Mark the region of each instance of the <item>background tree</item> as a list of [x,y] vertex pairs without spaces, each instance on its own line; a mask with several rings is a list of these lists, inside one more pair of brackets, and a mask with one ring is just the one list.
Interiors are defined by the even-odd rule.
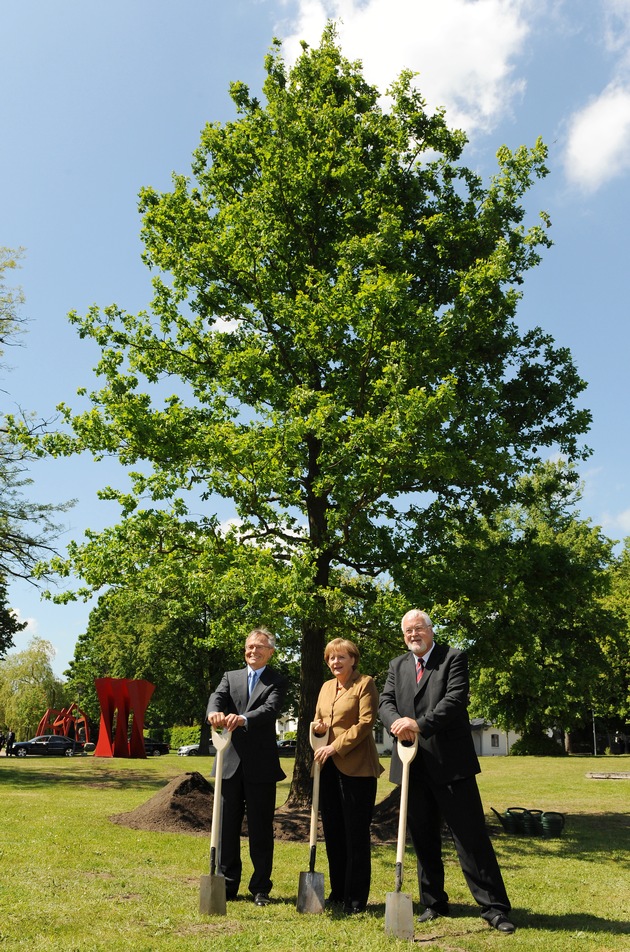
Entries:
[[242,658],[226,657],[220,648],[211,648],[208,613],[203,609],[195,615],[173,617],[164,599],[120,587],[106,591],[90,614],[88,629],[78,639],[73,659],[67,672],[67,690],[76,698],[95,724],[100,720],[100,708],[94,684],[94,679],[104,677],[145,679],[157,686],[145,715],[145,724],[152,729],[181,725],[202,725],[213,676],[226,667],[240,664]]
[[630,747],[630,538],[626,538],[621,553],[610,569],[610,594],[605,601],[606,606],[618,620],[619,626],[617,631],[611,634],[605,632],[599,643],[607,662],[606,675],[598,679],[595,694],[595,705],[594,714],[604,722],[609,734],[609,747],[617,735],[623,735],[626,752]]
[[33,638],[24,651],[12,654],[5,658],[0,666],[0,723],[14,729],[17,739],[27,739],[34,736],[39,722],[48,708],[60,709],[68,703],[68,698],[62,681],[54,675],[51,664],[55,652],[53,646],[43,639]]
[[0,659],[5,655],[6,651],[14,645],[14,635],[23,630],[26,626],[27,622],[20,622],[14,611],[9,607],[7,590],[5,581],[0,577]]
[[[24,442],[13,438],[12,429],[17,421],[23,434],[34,439],[46,426],[45,420],[39,423],[21,410],[18,417],[0,415],[0,580],[15,577],[31,579],[34,566],[39,560],[54,553],[53,542],[60,528],[52,521],[55,514],[66,510],[73,504],[49,505],[26,499],[25,492],[33,483],[25,474],[32,457]],[[6,285],[6,273],[18,266],[21,252],[0,247],[0,359],[4,358],[7,348],[19,345],[26,323],[19,313],[23,298],[21,289]],[[6,371],[6,366],[2,362],[0,369]]]
[[485,717],[490,723],[522,733],[521,748],[532,753],[542,752],[548,729],[570,731],[588,722],[602,683],[607,683],[611,670],[604,644],[617,641],[620,625],[605,599],[610,586],[610,568],[614,561],[612,541],[576,513],[580,492],[574,483],[572,470],[549,462],[519,482],[520,501],[485,516],[476,511],[454,514],[450,533],[443,534],[442,552],[427,566],[418,566],[398,583],[409,591],[412,584],[431,591],[435,622],[446,627],[447,639],[468,649],[471,670],[471,713]]
[[[429,115],[407,72],[392,86],[390,111],[382,110],[379,91],[365,82],[359,64],[344,59],[330,26],[317,49],[307,48],[288,71],[276,43],[265,63],[264,104],[240,82],[230,88],[239,118],[204,128],[191,179],[175,174],[172,191],[161,194],[147,187],[141,195],[145,263],[155,271],[152,311],[133,316],[114,306],[72,317],[81,336],[92,337],[103,349],[97,371],[104,385],[90,396],[93,409],[76,415],[65,409],[71,433],[48,434],[41,445],[50,453],[113,453],[134,470],[130,491],[105,491],[121,502],[124,528],[139,544],[127,558],[157,555],[156,537],[140,539],[137,527],[165,524],[159,511],[170,507],[170,529],[186,555],[191,580],[213,605],[226,583],[243,589],[248,618],[240,617],[238,642],[254,621],[299,634],[300,690],[298,749],[292,799],[307,795],[309,773],[305,737],[323,675],[322,654],[326,638],[350,630],[357,602],[374,605],[376,584],[409,552],[405,544],[408,526],[435,525],[436,514],[453,500],[474,500],[485,512],[507,497],[515,480],[552,444],[573,459],[590,415],[574,407],[583,386],[568,353],[538,328],[521,334],[514,320],[523,276],[548,244],[546,217],[525,228],[522,198],[536,178],[546,174],[544,145],[498,150],[498,171],[486,188],[476,173],[459,163],[466,137],[449,129],[441,112]],[[105,534],[72,551],[59,571],[88,570],[90,587],[107,584],[118,571]],[[235,515],[231,530],[220,532],[215,515],[224,499]],[[436,540],[427,531],[424,544],[429,550]]]

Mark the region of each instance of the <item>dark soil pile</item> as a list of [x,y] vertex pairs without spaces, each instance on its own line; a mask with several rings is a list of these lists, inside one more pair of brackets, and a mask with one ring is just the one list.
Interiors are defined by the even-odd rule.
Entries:
[[[111,816],[112,822],[135,829],[203,835],[210,835],[213,803],[213,786],[198,772],[189,772],[176,777],[145,803],[130,812]],[[276,840],[308,842],[310,830],[310,809],[293,809],[284,805],[276,810],[274,823]],[[394,842],[397,836],[399,800],[399,791],[396,787],[387,798],[376,806],[372,826],[372,840],[376,843]],[[243,826],[243,835],[247,834],[246,817]],[[321,839],[322,834],[320,822],[319,835]]]
[[112,822],[135,829],[165,832],[181,832],[202,834],[210,833],[213,801],[213,786],[198,772],[190,772],[176,777],[145,803],[130,812],[120,814],[110,817]]

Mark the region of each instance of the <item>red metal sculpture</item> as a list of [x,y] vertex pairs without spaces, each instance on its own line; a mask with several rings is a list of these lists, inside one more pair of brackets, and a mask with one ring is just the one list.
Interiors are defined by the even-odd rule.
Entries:
[[53,733],[52,734],[74,738],[85,743],[89,743],[89,727],[87,715],[74,703],[69,707],[58,710],[49,708],[41,719],[37,728],[37,736]]
[[[101,715],[98,741],[94,752],[94,756],[111,757],[145,758],[144,739],[144,716],[155,686],[146,680],[106,678],[95,679],[95,685],[101,709]],[[131,728],[128,724],[131,716]]]

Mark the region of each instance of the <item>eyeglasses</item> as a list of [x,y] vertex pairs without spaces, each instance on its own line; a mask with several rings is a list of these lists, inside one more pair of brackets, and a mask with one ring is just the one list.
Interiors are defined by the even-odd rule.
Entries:
[[256,644],[248,644],[244,647],[246,651],[258,651],[273,650],[270,645]]
[[413,634],[422,634],[432,630],[426,626],[419,626],[417,627],[404,629],[404,634],[410,636]]

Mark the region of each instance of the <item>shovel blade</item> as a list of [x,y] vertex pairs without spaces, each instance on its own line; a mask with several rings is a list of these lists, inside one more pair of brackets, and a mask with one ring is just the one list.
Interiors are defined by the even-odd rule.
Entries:
[[226,915],[226,899],[225,876],[210,874],[201,876],[200,885],[200,899],[199,910],[202,915]]
[[412,899],[410,894],[399,892],[388,892],[386,896],[385,921],[385,933],[403,939],[413,940],[414,935],[414,924]]
[[297,911],[304,913],[323,913],[325,908],[324,891],[324,874],[315,872],[301,872],[299,878],[299,882],[297,902]]

